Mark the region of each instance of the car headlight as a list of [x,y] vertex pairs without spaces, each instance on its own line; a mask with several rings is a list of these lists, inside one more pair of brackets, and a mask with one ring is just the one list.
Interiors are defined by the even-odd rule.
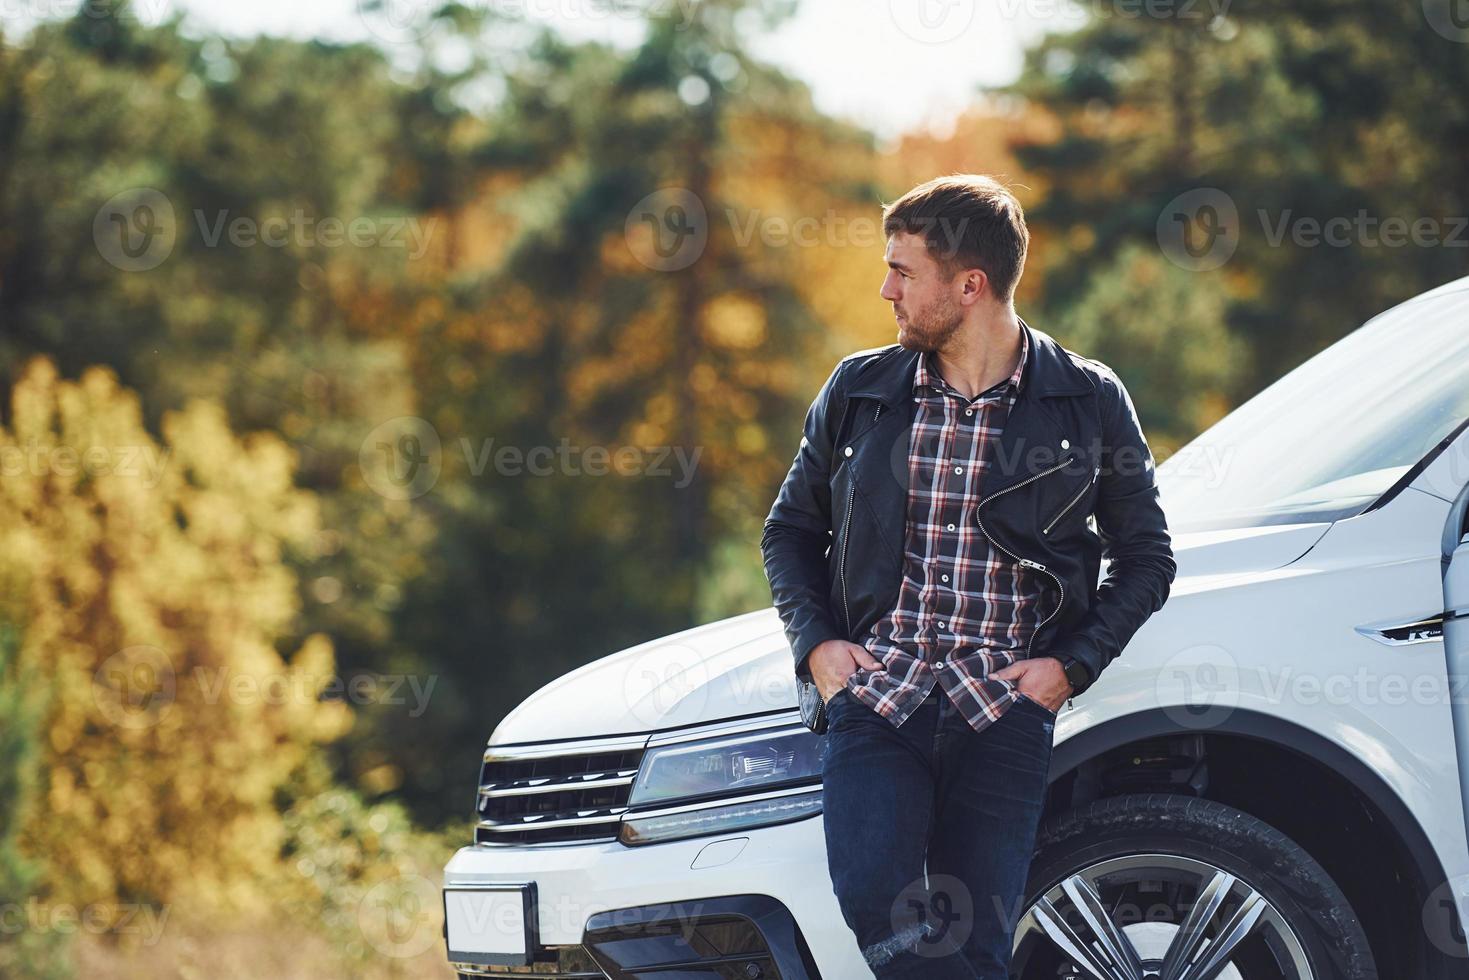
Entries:
[[823,741],[800,725],[766,732],[747,733],[654,748],[645,754],[631,793],[620,837],[624,844],[640,844],[749,828],[802,818],[821,812],[820,774]]

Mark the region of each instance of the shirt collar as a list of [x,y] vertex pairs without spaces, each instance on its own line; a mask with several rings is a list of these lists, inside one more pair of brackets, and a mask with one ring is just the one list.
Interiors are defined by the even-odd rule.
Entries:
[[[917,360],[913,384],[915,392],[922,388],[931,388],[941,392],[953,390],[936,370],[931,367],[930,361],[936,357],[932,352],[924,352]],[[1020,355],[1016,368],[1006,380],[995,387],[1005,385],[1012,386],[1018,391],[1021,385],[1028,356],[1029,339],[1027,330],[1021,329],[1022,344]]]

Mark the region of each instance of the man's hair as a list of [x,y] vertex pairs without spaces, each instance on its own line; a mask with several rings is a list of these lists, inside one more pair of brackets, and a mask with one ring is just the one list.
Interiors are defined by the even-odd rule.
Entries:
[[1025,262],[1029,237],[1021,205],[1008,189],[989,176],[977,174],[949,174],[918,185],[884,208],[883,227],[887,239],[900,232],[923,235],[928,249],[946,278],[952,279],[962,269],[979,268],[986,273],[996,299],[1003,304],[1011,302]]

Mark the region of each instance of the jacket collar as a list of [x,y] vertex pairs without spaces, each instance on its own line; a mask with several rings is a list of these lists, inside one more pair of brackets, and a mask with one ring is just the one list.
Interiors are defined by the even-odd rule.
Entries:
[[[1027,334],[1027,360],[1021,375],[1019,398],[1091,394],[1093,389],[1084,372],[1072,363],[1068,352],[1050,335],[1029,325],[1017,315],[1022,330]],[[920,352],[908,350],[896,343],[885,348],[874,358],[868,360],[859,368],[848,396],[874,398],[893,408],[910,398]]]

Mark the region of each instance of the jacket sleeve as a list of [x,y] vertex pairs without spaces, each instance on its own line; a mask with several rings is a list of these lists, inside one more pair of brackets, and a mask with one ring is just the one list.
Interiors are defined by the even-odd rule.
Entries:
[[812,649],[824,641],[843,637],[832,615],[829,602],[830,586],[827,555],[832,539],[832,515],[829,483],[834,441],[844,400],[840,395],[839,378],[844,366],[839,362],[807,411],[802,438],[794,459],[765,522],[761,542],[765,572],[793,654],[796,677],[811,680],[806,658]]
[[1073,631],[1055,640],[1048,653],[1072,655],[1086,666],[1091,679],[1072,693],[1079,694],[1091,685],[1106,666],[1117,657],[1143,623],[1166,602],[1177,569],[1155,479],[1155,465],[1129,394],[1114,371],[1103,374],[1103,441],[1099,490],[1094,513],[1108,572],[1099,585],[1095,600]]

